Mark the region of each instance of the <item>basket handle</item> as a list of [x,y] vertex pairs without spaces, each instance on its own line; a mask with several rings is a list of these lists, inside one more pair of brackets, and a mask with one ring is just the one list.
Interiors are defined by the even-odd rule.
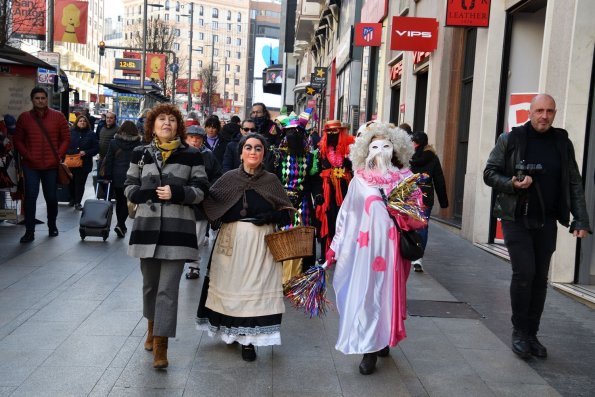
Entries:
[[295,212],[298,216],[299,225],[302,225],[303,227],[303,222],[302,217],[300,213],[295,207],[291,206],[285,206],[278,209],[279,210],[289,210]]

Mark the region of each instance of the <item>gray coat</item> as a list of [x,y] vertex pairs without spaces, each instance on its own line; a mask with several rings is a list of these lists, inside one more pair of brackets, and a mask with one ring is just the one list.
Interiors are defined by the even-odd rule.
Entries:
[[[192,259],[198,257],[198,252],[193,205],[200,203],[208,192],[209,186],[202,157],[195,148],[183,144],[173,152],[164,165],[160,159],[161,155],[153,144],[138,147],[134,149],[125,184],[125,195],[132,203],[139,204],[130,237],[128,254],[134,257],[165,259],[169,260]],[[156,187],[170,185],[172,198],[166,201],[157,198]]]

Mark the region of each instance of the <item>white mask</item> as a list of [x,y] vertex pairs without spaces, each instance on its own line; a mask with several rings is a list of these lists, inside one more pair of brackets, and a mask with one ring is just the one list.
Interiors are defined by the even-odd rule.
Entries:
[[391,141],[387,139],[378,139],[372,141],[369,145],[368,149],[369,153],[366,159],[366,168],[371,169],[375,169],[381,172],[385,172],[391,164],[391,161],[393,153],[393,145]]

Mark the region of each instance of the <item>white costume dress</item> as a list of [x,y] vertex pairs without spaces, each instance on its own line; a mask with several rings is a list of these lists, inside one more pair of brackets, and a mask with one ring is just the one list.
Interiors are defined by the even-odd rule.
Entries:
[[[336,349],[346,354],[361,354],[375,352],[387,346],[393,346],[406,337],[404,322],[406,315],[406,282],[410,269],[410,261],[402,258],[398,252],[398,233],[393,220],[388,212],[379,190],[381,186],[387,195],[402,180],[411,174],[410,169],[396,170],[392,169],[382,178],[366,177],[363,171],[357,171],[349,186],[347,194],[338,214],[335,237],[330,247],[335,251],[336,265],[333,282],[339,315],[339,332]],[[408,216],[398,216],[401,229],[408,230],[413,223]],[[417,199],[421,206],[421,194]]]

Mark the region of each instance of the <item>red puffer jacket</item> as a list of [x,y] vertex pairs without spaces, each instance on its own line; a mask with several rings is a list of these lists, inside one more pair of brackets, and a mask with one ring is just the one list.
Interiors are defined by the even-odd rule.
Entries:
[[[17,150],[23,158],[23,162],[27,167],[40,170],[57,168],[58,164],[51,148],[44,134],[35,120],[33,110],[22,113],[18,118],[14,138],[14,144]],[[67,121],[62,113],[48,108],[42,114],[37,113],[51,140],[53,145],[57,152],[60,159],[63,159],[70,142],[70,133]]]

